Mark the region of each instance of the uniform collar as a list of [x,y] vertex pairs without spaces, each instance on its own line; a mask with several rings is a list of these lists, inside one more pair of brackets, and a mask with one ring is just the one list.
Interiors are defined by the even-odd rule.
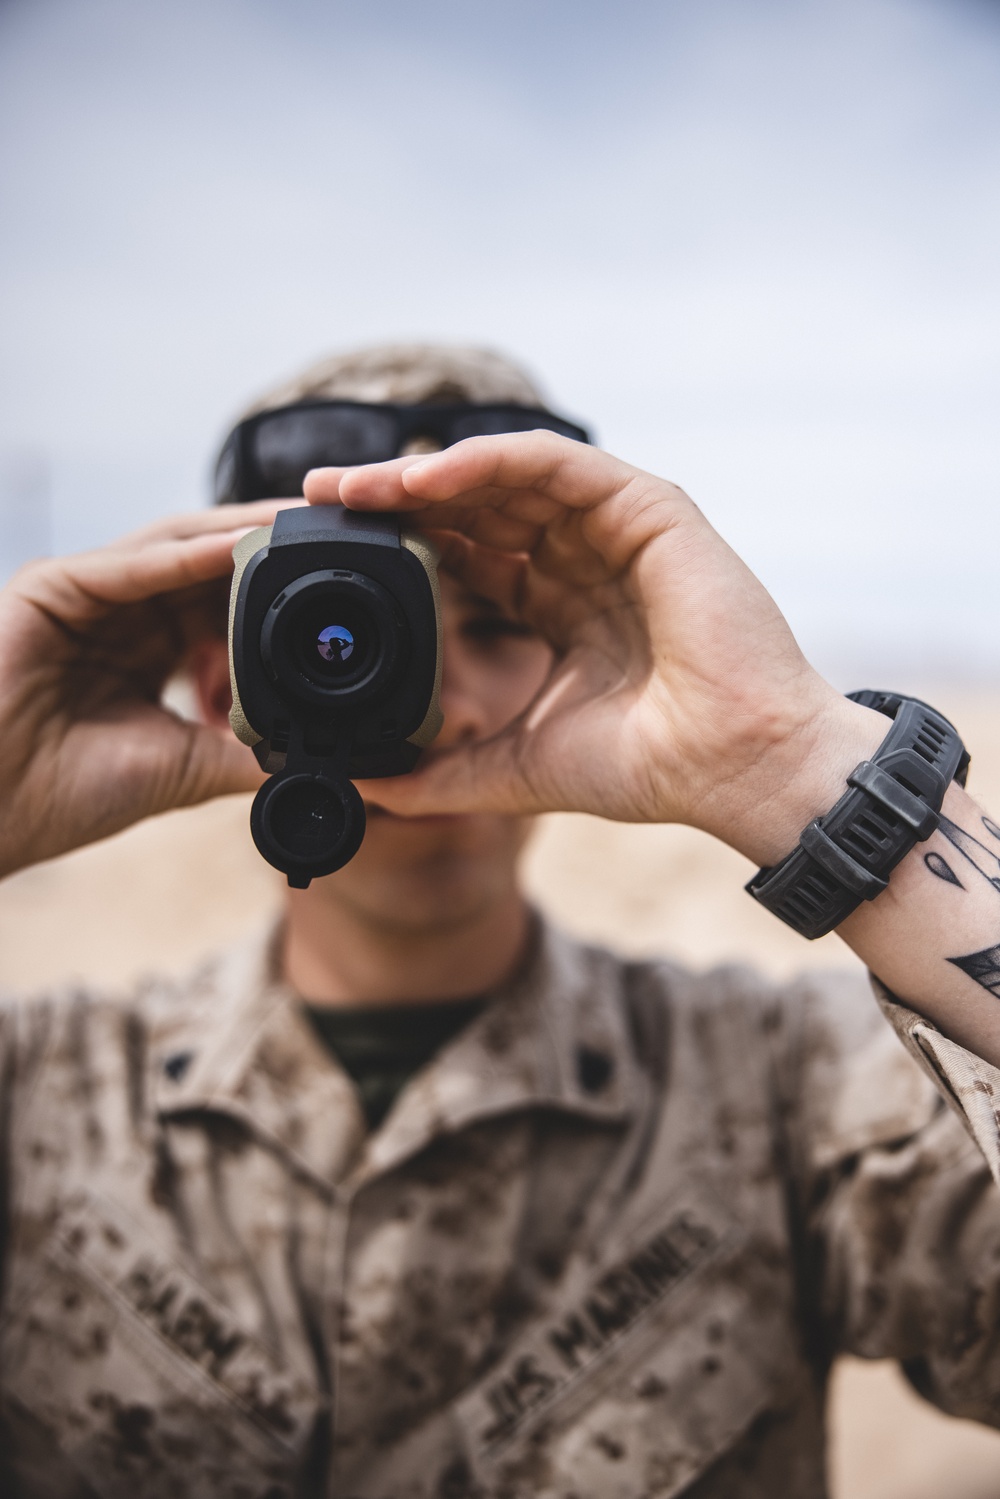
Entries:
[[312,1177],[353,1186],[387,1171],[438,1136],[478,1120],[531,1107],[547,1107],[610,1123],[630,1119],[641,1089],[621,995],[620,965],[609,954],[580,947],[536,918],[530,948],[518,975],[495,993],[482,1013],[409,1082],[381,1127],[368,1136],[352,1083],[312,1030],[295,995],[277,976],[278,929],[245,943],[202,972],[169,1005],[153,1036],[154,1095],[161,1118],[201,1109],[234,1115],[278,1146]]

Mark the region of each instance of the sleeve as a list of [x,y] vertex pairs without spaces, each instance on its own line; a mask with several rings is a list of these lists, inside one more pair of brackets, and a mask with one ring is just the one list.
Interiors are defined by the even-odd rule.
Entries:
[[0,999],[0,1289],[4,1283],[4,1265],[13,1215],[12,1199],[14,1168],[17,1157],[21,1119],[41,1070],[50,1045],[53,1028],[54,1003],[50,996],[31,999],[2,995]]
[[848,1352],[867,1358],[896,1357],[919,1392],[950,1413],[1000,1426],[1000,1190],[1000,1127],[994,1101],[1000,1097],[1000,1071],[954,1044],[874,982],[886,1023],[861,982],[829,981],[802,985],[795,1100],[791,1112],[805,1258],[827,1353]]
[[13,1138],[16,1126],[16,1107],[20,1076],[19,1061],[21,1049],[19,1043],[20,1017],[16,1001],[4,995],[0,1000],[0,1288],[5,1282],[4,1270],[11,1213],[11,1165]]

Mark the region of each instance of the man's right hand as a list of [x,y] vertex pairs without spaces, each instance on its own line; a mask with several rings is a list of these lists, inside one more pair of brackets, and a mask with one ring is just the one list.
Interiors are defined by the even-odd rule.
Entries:
[[159,703],[164,685],[199,639],[217,630],[223,581],[232,571],[232,546],[250,528],[271,523],[279,505],[262,502],[169,519],[105,548],[67,558],[34,562],[19,570],[0,596],[0,876],[111,834],[146,816],[229,793],[255,789],[262,777],[253,757],[230,733],[183,720]]

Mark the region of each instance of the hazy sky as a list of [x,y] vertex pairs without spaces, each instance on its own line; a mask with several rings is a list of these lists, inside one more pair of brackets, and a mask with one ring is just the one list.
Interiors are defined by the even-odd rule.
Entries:
[[517,352],[539,373],[558,408],[593,422],[604,446],[680,481],[774,591],[813,657],[843,685],[906,685],[947,672],[1000,678],[995,578],[1000,532],[1000,6],[973,0],[614,0],[419,0],[170,0],[0,0],[0,499],[8,514],[7,554],[39,535],[17,512],[50,489],[57,549],[85,546],[167,510],[205,503],[211,454],[234,412],[263,385],[333,348],[401,336],[485,342]]

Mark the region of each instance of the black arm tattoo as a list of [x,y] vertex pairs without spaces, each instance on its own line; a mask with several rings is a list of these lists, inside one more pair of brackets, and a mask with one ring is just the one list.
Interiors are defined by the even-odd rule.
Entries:
[[964,957],[947,959],[995,996],[1000,998],[1000,944]]
[[[970,866],[996,890],[1000,893],[1000,859],[994,851],[942,815],[938,829]],[[1000,943],[972,954],[947,960],[996,997],[1000,999]],[[924,862],[928,869],[938,877],[964,889],[965,887],[943,857],[933,852],[925,855]],[[985,829],[992,838],[1000,842],[1000,826],[985,816],[981,819]]]
[[[994,851],[976,839],[942,815],[940,818],[939,829],[957,851],[996,889],[1000,892],[1000,859]],[[984,818],[984,825],[992,832],[992,828]]]
[[932,851],[924,856],[924,862],[929,871],[941,879],[956,886],[961,889],[965,888],[954,871],[942,855]]

